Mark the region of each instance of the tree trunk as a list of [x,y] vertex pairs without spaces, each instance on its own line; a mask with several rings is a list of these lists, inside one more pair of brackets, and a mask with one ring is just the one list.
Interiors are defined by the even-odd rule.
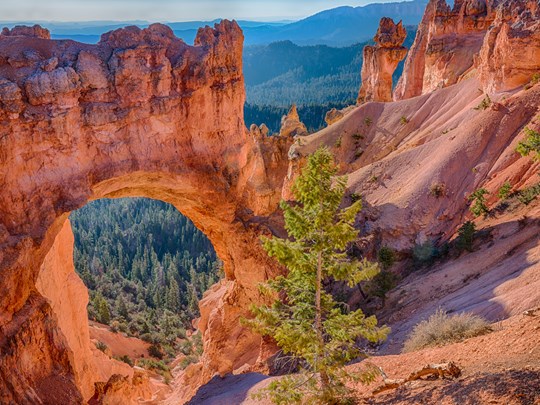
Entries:
[[[315,306],[316,306],[315,329],[316,329],[319,346],[319,356],[323,356],[324,350],[324,339],[322,323],[321,295],[322,285],[322,252],[318,252],[318,259],[317,268]],[[327,374],[325,370],[319,367],[319,371],[321,382],[321,388],[323,392],[327,391],[329,387],[329,379]]]

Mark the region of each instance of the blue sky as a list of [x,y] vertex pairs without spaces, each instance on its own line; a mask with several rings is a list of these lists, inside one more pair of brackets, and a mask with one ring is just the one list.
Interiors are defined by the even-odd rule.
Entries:
[[197,20],[209,20],[217,18],[253,19],[260,20],[297,19],[313,14],[319,11],[344,5],[359,6],[371,3],[379,3],[399,0],[246,0],[0,0],[0,19],[4,21],[14,20],[65,21],[114,20],[182,21]]

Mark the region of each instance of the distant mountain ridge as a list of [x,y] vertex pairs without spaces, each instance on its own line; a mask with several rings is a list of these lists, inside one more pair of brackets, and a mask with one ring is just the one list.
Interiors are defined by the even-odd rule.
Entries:
[[[342,47],[370,40],[377,30],[380,18],[389,17],[395,20],[402,20],[405,25],[417,25],[421,20],[428,0],[414,0],[410,1],[387,3],[377,3],[356,7],[344,6],[323,11],[296,22],[266,22],[243,20],[237,21],[244,31],[245,39],[245,45],[265,45],[273,42],[288,40],[298,45],[327,45],[335,47]],[[111,21],[100,21],[96,22],[65,23],[49,22],[38,22],[43,26],[51,30],[53,39],[72,39],[80,42],[97,43],[103,33],[129,25],[136,25],[142,28],[147,27],[150,23],[146,21],[115,22]],[[170,26],[178,37],[191,44],[195,38],[198,28],[207,25],[212,25],[220,20],[206,21],[170,22],[165,23]],[[0,22],[0,24],[11,27],[22,22]],[[24,24],[32,24],[35,22],[24,22]]]

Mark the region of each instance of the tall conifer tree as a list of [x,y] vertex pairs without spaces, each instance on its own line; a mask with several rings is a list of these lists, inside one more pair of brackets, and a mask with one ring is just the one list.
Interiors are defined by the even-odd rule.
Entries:
[[271,383],[260,395],[269,395],[273,402],[282,404],[303,401],[314,403],[342,403],[350,394],[346,386],[347,381],[372,378],[374,373],[355,373],[346,369],[345,365],[354,359],[366,355],[357,347],[360,338],[374,343],[385,339],[388,330],[384,327],[378,327],[375,316],[366,317],[361,310],[347,311],[324,289],[323,280],[346,280],[351,287],[372,278],[379,272],[378,266],[365,260],[351,260],[346,251],[358,234],[353,225],[362,203],[358,201],[346,208],[340,209],[346,186],[346,177],[336,177],[337,168],[328,149],[321,148],[308,158],[307,164],[293,187],[296,204],[281,203],[289,239],[263,238],[263,245],[266,251],[288,270],[287,276],[279,276],[260,287],[262,292],[277,298],[270,307],[265,305],[252,308],[255,318],[244,322],[261,335],[272,337],[285,354],[300,360],[304,366],[301,373],[284,377]]

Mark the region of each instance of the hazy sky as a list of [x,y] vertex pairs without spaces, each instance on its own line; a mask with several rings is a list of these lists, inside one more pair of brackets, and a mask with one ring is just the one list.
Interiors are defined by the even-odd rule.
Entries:
[[401,0],[225,0],[0,0],[0,20],[32,20],[73,21],[104,20],[133,20],[166,21],[209,20],[216,18],[255,19],[263,19],[267,20],[289,18],[301,18],[315,13],[319,11],[344,5],[357,6],[373,3],[378,3]]

